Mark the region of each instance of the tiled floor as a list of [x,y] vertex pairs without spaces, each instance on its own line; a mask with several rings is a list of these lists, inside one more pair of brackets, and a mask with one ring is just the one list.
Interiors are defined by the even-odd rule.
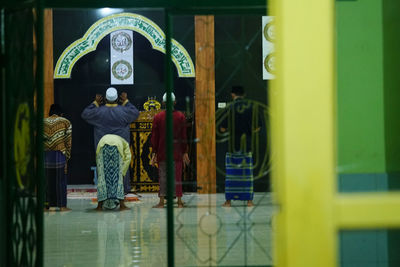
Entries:
[[[159,200],[156,194],[144,194],[139,203],[127,203],[131,210],[122,212],[116,211],[96,212],[92,210],[96,205],[87,199],[68,199],[68,206],[73,210],[65,213],[59,212],[51,212],[45,213],[45,267],[62,266],[125,266],[158,267],[167,266],[167,250],[166,209],[155,209],[151,207]],[[187,194],[183,197],[186,207],[182,209],[174,208],[175,224],[175,266],[265,266],[272,265],[271,241],[272,235],[271,217],[274,209],[271,203],[271,196],[267,193],[256,193],[254,200],[256,206],[248,209],[242,201],[234,201],[232,208],[220,207],[224,201],[224,194],[201,195],[195,194]]]

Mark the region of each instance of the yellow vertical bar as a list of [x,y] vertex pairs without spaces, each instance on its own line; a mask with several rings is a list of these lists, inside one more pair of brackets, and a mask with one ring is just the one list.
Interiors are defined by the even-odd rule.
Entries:
[[273,0],[270,14],[276,16],[277,54],[277,78],[273,83],[270,91],[272,128],[273,180],[277,203],[280,208],[275,220],[277,231],[275,243],[275,261],[277,267],[332,267],[336,265],[336,235],[333,217],[333,199],[335,188],[335,180],[334,87],[334,0]]

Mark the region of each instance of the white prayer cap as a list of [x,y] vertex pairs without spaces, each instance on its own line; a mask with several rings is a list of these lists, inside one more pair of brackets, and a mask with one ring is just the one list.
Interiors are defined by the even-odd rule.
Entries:
[[118,94],[116,89],[112,87],[111,87],[107,89],[106,94],[106,99],[111,102],[113,102],[118,98]]
[[[163,96],[163,102],[167,102],[167,94],[166,92]],[[173,101],[175,101],[175,97],[174,93],[171,93],[172,102]]]

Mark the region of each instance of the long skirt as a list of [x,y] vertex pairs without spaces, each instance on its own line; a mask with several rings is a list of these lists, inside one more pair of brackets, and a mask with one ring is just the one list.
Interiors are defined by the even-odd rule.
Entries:
[[66,159],[64,155],[61,151],[45,151],[45,163],[46,185],[46,195],[45,206],[46,208],[53,207],[66,207],[67,203],[67,180],[65,170]]
[[[173,194],[177,197],[182,197],[182,172],[183,162],[181,161],[176,161],[172,163],[174,163],[175,175],[175,194]],[[167,182],[166,165],[166,161],[161,161],[163,162],[159,162],[159,183],[160,187],[159,196],[165,197],[167,194]]]
[[226,200],[252,200],[254,195],[253,186],[253,165],[252,152],[246,153],[227,153],[225,161],[226,169],[225,194]]
[[104,201],[102,206],[108,209],[112,209],[116,208],[119,204],[119,200],[124,200],[124,186],[123,181],[122,168],[123,162],[116,146],[104,145],[100,150],[96,157],[97,171],[98,175],[97,194],[97,198],[99,202]]

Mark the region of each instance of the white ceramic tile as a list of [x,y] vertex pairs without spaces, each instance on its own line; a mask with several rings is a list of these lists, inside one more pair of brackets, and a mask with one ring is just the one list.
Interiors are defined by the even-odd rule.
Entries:
[[[95,205],[90,200],[78,199],[68,199],[68,206],[73,210],[67,213],[57,212],[45,213],[45,267],[62,266],[123,266],[158,267],[167,266],[167,244],[166,209],[155,209],[151,207],[159,200],[156,194],[143,194],[140,203],[127,203],[131,210],[122,212],[114,211],[94,212]],[[257,205],[252,208],[247,208],[244,202],[234,201],[232,209],[221,207],[224,201],[224,194],[205,195],[187,194],[183,197],[186,207],[182,209],[174,208],[175,224],[175,266],[264,266],[272,264],[271,239],[272,234],[271,219],[274,210],[271,204],[270,194],[256,193],[254,201]]]

